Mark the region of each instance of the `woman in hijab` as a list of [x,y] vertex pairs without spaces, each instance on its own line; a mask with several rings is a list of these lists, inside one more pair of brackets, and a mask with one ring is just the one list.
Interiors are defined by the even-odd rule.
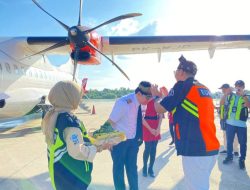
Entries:
[[78,107],[82,95],[80,87],[75,82],[69,81],[60,81],[50,90],[48,98],[53,107],[49,112],[47,112],[42,122],[42,129],[46,139],[48,155],[48,159],[49,171],[52,185],[55,190],[82,190],[86,189],[90,183],[93,164],[92,163],[97,151],[96,147],[90,143],[84,126],[72,112]]

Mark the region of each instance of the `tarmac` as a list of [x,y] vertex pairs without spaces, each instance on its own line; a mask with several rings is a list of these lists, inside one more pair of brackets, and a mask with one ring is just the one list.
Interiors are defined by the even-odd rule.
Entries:
[[[46,146],[43,135],[41,131],[41,119],[35,119],[26,122],[20,126],[13,128],[0,130],[0,190],[52,190],[48,170],[46,152]],[[145,145],[141,145],[138,156],[138,166],[139,186],[140,190],[185,190],[183,178],[183,174],[181,162],[181,157],[176,155],[175,146],[169,146],[171,139],[168,127],[168,119],[164,118],[161,128],[162,138],[158,144],[155,164],[154,169],[157,176],[154,178],[142,176],[142,156]],[[249,176],[250,170],[250,151],[247,151],[246,170],[240,170],[238,166],[238,160],[236,157],[231,165],[223,165],[222,162],[226,155],[219,155],[215,166],[211,174],[210,181],[210,190],[250,190],[250,180]],[[113,190],[112,167],[112,162],[110,154],[108,150],[98,153],[94,161],[94,168],[92,174],[92,181],[89,190]],[[91,109],[77,109],[76,114],[84,123],[88,129],[99,128],[107,119],[111,111],[114,101],[95,101],[89,100],[83,107]],[[217,124],[217,135],[222,143],[222,132]],[[91,110],[94,104],[96,113],[91,115]],[[250,139],[250,133],[248,129],[248,139]],[[250,141],[248,141],[248,147],[250,147]],[[218,124],[218,118],[215,123]]]

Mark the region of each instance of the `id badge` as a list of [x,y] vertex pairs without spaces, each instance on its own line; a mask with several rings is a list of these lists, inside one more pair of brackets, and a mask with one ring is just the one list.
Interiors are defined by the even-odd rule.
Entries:
[[235,113],[236,113],[237,109],[237,107],[235,106],[232,107],[232,112]]

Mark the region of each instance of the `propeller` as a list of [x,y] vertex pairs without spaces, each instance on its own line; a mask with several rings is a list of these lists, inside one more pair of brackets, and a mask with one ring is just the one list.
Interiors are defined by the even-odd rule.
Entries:
[[57,48],[64,46],[69,44],[69,40],[67,39],[62,41],[61,41],[47,48],[36,53],[25,57],[20,60],[22,60],[36,55],[44,53]]
[[92,48],[98,52],[106,58],[111,62],[112,62],[112,64],[128,79],[129,80],[130,80],[126,73],[111,59],[96,48],[91,42],[87,42],[88,45]]
[[68,37],[67,39],[57,43],[43,50],[32,55],[28,56],[29,57],[49,51],[66,45],[72,44],[75,52],[74,61],[73,80],[75,80],[75,75],[77,66],[78,56],[81,48],[88,46],[96,51],[106,58],[129,80],[129,78],[123,70],[112,60],[107,56],[104,54],[90,42],[90,32],[110,23],[121,20],[134,17],[140,16],[143,14],[137,13],[132,13],[119,16],[102,23],[103,24],[97,25],[97,26],[90,29],[86,29],[81,25],[82,19],[82,0],[80,0],[79,12],[78,25],[70,27],[65,24],[56,18],[44,9],[36,0],[32,0],[40,9],[60,24],[64,29],[68,31]]
[[64,29],[69,30],[69,26],[68,26],[59,20],[57,19],[49,13],[44,9],[43,9],[42,5],[41,7],[40,5],[36,0],[32,0],[39,8],[47,14],[54,19],[62,26],[64,27],[62,28],[66,28]]

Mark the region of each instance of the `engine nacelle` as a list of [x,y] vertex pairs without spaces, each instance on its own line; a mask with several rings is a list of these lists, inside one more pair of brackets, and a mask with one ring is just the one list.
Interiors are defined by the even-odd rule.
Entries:
[[[78,54],[77,62],[78,64],[87,65],[97,65],[101,63],[100,61],[100,57],[95,57],[97,56],[92,55],[88,52],[84,51],[80,51]],[[73,61],[75,57],[75,52],[73,51],[70,55],[72,59]]]
[[[101,63],[101,58],[99,53],[97,52],[92,48],[87,45],[81,48],[79,54],[78,52],[78,56],[77,60],[78,64],[87,65],[97,65]],[[98,49],[99,49],[100,43],[100,38],[95,31],[89,33],[90,37],[90,42]],[[71,43],[70,46],[72,50],[71,57],[73,61],[75,57],[75,50],[73,45]]]

